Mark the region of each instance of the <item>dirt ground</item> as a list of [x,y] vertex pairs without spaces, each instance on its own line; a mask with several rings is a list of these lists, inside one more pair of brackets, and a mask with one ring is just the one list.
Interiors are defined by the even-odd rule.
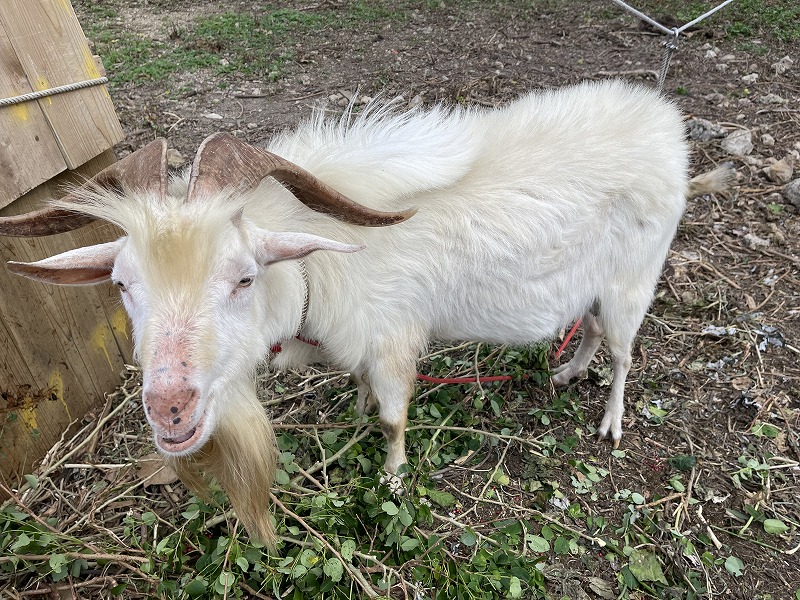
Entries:
[[[698,173],[732,160],[738,181],[730,194],[691,200],[673,245],[655,301],[637,340],[627,391],[628,403],[622,449],[635,460],[614,461],[609,448],[587,437],[575,448],[573,457],[608,468],[612,475],[596,489],[602,497],[595,509],[617,523],[620,509],[604,500],[625,489],[660,489],[674,473],[667,459],[680,454],[698,457],[683,479],[695,501],[679,511],[680,500],[664,503],[665,513],[676,515],[675,527],[704,529],[707,522],[720,525],[713,535],[747,566],[740,578],[725,569],[716,570],[712,596],[738,598],[793,598],[800,585],[800,510],[797,499],[800,492],[800,337],[800,221],[797,208],[787,199],[776,161],[800,164],[800,43],[728,37],[713,17],[682,37],[666,78],[666,92],[692,119],[705,119],[717,126],[717,137],[693,140],[693,170]],[[412,102],[496,106],[531,89],[620,76],[653,85],[662,58],[662,37],[608,3],[549,2],[469,3],[441,2],[409,6],[404,18],[362,23],[356,36],[351,28],[324,27],[291,36],[291,44],[273,51],[294,57],[281,65],[280,74],[218,74],[211,68],[177,73],[166,82],[144,80],[116,85],[111,93],[128,138],[116,148],[120,157],[162,134],[187,162],[205,136],[224,130],[255,144],[296,123],[320,100],[337,109],[353,98],[400,95]],[[109,0],[129,31],[164,42],[194,16],[218,12],[218,3],[205,1]],[[589,423],[599,423],[607,388],[608,361],[602,349],[590,379],[575,385]],[[763,517],[781,519],[791,531],[767,538],[770,549],[746,536],[726,533],[746,524],[736,520],[745,505],[757,507]],[[597,568],[568,557],[562,559],[563,577],[552,588],[554,596],[582,597],[568,584],[598,574]],[[735,155],[723,148],[724,135],[750,131],[754,148],[746,155]],[[300,10],[345,10],[346,2],[283,1],[280,5]],[[98,19],[88,0],[72,0],[84,26]],[[520,475],[525,463],[508,456],[509,476]],[[567,471],[558,476],[565,490],[575,485]],[[784,55],[795,59],[785,72],[778,65]],[[230,9],[246,10],[245,3],[230,3]]]

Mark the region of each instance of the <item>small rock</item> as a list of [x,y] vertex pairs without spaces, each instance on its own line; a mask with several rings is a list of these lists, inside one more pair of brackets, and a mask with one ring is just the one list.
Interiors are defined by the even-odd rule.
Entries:
[[764,171],[768,178],[775,183],[782,184],[788,183],[791,179],[793,174],[793,161],[784,158],[764,168]]
[[247,122],[247,128],[251,130],[255,129],[259,126],[257,124],[253,122],[249,122],[248,124]]
[[737,102],[738,106],[747,106],[752,105],[752,101],[748,98],[739,98]]
[[729,154],[739,156],[743,156],[749,154],[753,149],[751,131],[743,129],[737,129],[728,135],[721,143],[721,147]]
[[726,54],[719,59],[724,62],[729,62],[735,60],[735,55],[731,54]]
[[774,137],[769,134],[763,134],[760,139],[762,144],[767,147],[772,147],[775,145],[775,141]]
[[709,59],[713,59],[717,57],[717,52],[716,52],[712,49],[708,49],[705,54],[705,58]]
[[765,163],[764,159],[759,156],[755,155],[749,156],[740,156],[740,160],[747,164],[758,168],[759,169],[763,167]]
[[713,139],[726,137],[726,131],[720,126],[707,120],[698,118],[693,118],[688,121],[687,125],[688,135],[690,139],[696,140],[702,142],[706,142]]
[[300,81],[302,85],[306,86],[310,85],[311,81],[311,80],[310,76],[306,74],[302,74],[300,77]]
[[741,81],[747,85],[753,85],[759,78],[759,74],[757,73],[751,73],[747,75],[746,75],[741,78]]
[[221,120],[225,117],[217,113],[208,113],[203,115],[203,117],[213,120]]
[[723,63],[719,63],[715,65],[716,70],[720,72],[726,72],[728,69],[728,64]]
[[749,233],[743,236],[743,240],[746,246],[752,249],[755,249],[761,247],[767,247],[770,245],[770,241],[759,237],[753,234]]
[[170,167],[176,168],[182,166],[186,161],[182,154],[176,149],[171,148],[167,150],[167,160]]
[[229,66],[230,64],[229,60],[225,58],[223,58],[219,60],[219,64],[222,66]]
[[783,194],[787,201],[799,209],[800,209],[800,178],[798,178],[786,185],[783,190]]
[[712,103],[718,103],[724,101],[725,97],[722,93],[715,92],[707,95],[705,97],[706,100]]
[[781,75],[785,74],[789,70],[790,70],[794,62],[791,58],[787,55],[771,65],[777,75]]
[[789,101],[774,93],[769,93],[759,97],[758,101],[763,104],[785,104]]

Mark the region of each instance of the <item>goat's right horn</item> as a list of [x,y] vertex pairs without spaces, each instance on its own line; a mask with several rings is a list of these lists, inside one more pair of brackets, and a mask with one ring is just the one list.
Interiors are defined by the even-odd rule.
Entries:
[[200,197],[210,196],[230,185],[238,185],[240,190],[248,190],[257,187],[264,178],[271,176],[286,186],[298,199],[312,210],[330,215],[347,223],[364,226],[384,226],[399,223],[415,214],[416,208],[398,212],[384,212],[375,210],[354,202],[297,165],[279,156],[252,146],[226,133],[217,133],[206,138],[199,148],[192,166],[186,202],[191,202]]
[[[166,195],[168,182],[167,143],[165,139],[158,138],[144,147],[134,152],[103,170],[81,186],[91,189],[125,188],[157,193],[162,200]],[[38,237],[67,232],[84,226],[94,221],[95,217],[55,207],[47,207],[24,214],[5,217],[0,217],[0,236],[21,237]],[[61,199],[68,202],[76,199],[77,194],[71,193]]]

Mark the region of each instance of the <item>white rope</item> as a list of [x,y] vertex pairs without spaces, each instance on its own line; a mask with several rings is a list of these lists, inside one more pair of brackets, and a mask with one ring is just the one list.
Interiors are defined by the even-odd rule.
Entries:
[[610,0],[640,19],[646,22],[666,35],[667,37],[663,44],[665,48],[657,84],[659,93],[663,92],[663,87],[672,55],[678,47],[678,38],[679,34],[731,3],[734,0],[726,0],[717,6],[691,21],[678,28],[669,28],[659,23],[647,15],[628,5],[622,0]]
[[22,103],[57,94],[104,84],[108,82],[108,77],[102,77],[94,79],[78,82],[12,97],[0,99],[0,107]]

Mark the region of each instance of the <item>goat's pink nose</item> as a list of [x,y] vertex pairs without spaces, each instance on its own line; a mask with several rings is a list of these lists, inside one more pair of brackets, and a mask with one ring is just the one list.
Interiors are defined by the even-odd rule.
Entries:
[[197,388],[190,386],[183,386],[178,388],[156,389],[145,391],[143,395],[144,405],[151,420],[168,431],[179,429],[183,426],[187,425],[196,407],[200,394]]

